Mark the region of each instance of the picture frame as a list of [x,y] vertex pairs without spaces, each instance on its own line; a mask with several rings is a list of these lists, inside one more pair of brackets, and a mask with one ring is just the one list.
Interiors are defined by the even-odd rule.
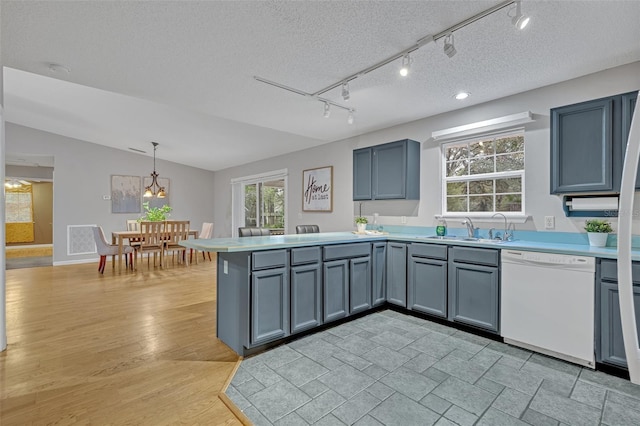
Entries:
[[318,168],[303,170],[303,179],[302,210],[305,212],[332,212],[333,208],[333,166],[326,166]]
[[141,189],[141,176],[117,175],[111,175],[111,213],[141,213],[141,202],[140,202],[142,194]]

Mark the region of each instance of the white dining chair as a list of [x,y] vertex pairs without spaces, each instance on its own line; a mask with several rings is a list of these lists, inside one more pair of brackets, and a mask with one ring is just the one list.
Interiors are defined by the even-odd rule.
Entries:
[[[118,254],[118,246],[108,243],[104,235],[103,229],[99,226],[92,227],[97,250],[97,251],[100,256],[98,271],[103,274],[106,263],[107,256],[114,256]],[[135,261],[133,256],[134,250],[131,246],[125,246],[123,249],[123,253],[127,262],[127,267],[134,269]],[[114,266],[115,268],[115,261]]]

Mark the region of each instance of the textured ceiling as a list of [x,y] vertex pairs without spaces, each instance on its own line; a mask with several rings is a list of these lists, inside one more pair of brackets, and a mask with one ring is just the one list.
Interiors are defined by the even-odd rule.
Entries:
[[[331,117],[323,119],[321,102],[255,81],[258,76],[311,93],[412,46],[418,39],[443,30],[501,2],[497,1],[139,1],[2,1],[1,43],[4,71],[5,115],[7,121],[121,149],[136,148],[151,152],[150,140],[160,142],[157,157],[213,171],[337,140],[483,102],[640,60],[640,1],[522,1],[522,9],[533,18],[526,31],[518,31],[510,24],[509,6],[455,32],[457,55],[450,59],[442,51],[442,40],[424,46],[415,52],[411,75],[402,79],[398,74],[399,60],[350,82],[351,100],[345,104],[338,88],[323,95],[335,102],[356,109],[355,122],[349,126],[346,112],[332,107]],[[47,63],[60,63],[71,70],[51,73]],[[461,89],[473,94],[462,103],[452,98]]]

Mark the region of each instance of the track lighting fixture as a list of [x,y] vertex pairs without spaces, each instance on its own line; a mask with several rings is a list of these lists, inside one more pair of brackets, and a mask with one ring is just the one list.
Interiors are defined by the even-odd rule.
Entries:
[[347,122],[347,123],[351,125],[354,121],[354,117],[353,112],[354,111],[350,110],[348,115]]
[[330,105],[328,102],[324,102],[324,112],[323,114],[324,118],[329,118],[330,116]]
[[444,53],[450,58],[452,58],[457,52],[454,45],[454,38],[453,33],[451,33],[446,36],[445,35],[444,48]]
[[348,101],[350,98],[350,96],[349,83],[345,81],[342,86],[342,97],[344,101]]
[[512,17],[512,22],[515,27],[520,30],[523,30],[528,24],[530,20],[530,17],[526,15],[523,15],[521,11],[521,1],[517,0],[519,1],[514,2],[516,3],[516,7],[515,16]]
[[409,54],[407,54],[402,57],[402,63],[401,67],[399,71],[400,75],[404,77],[408,75],[409,71],[412,61],[412,59]]

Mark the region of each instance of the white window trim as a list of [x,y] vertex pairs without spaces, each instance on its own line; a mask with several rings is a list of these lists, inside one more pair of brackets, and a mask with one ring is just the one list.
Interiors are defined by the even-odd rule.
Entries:
[[[519,223],[524,223],[530,217],[526,212],[525,172],[527,159],[525,131],[523,127],[504,129],[500,131],[490,131],[476,134],[470,136],[445,140],[440,143],[440,151],[441,157],[439,162],[441,181],[441,213],[435,216],[436,219],[442,218],[447,219],[462,219],[466,217],[478,219],[485,222],[501,222],[504,220],[500,217],[492,218],[497,213],[504,214],[508,220]],[[521,171],[495,172],[481,175],[489,179],[494,179],[504,177],[517,176],[521,177],[522,191],[522,212],[446,212],[446,182],[457,181],[468,181],[471,176],[457,177],[447,179],[445,166],[446,162],[444,145],[462,144],[485,138],[495,138],[499,136],[507,136],[511,134],[521,134],[525,140],[524,150],[525,156],[525,166]]]

